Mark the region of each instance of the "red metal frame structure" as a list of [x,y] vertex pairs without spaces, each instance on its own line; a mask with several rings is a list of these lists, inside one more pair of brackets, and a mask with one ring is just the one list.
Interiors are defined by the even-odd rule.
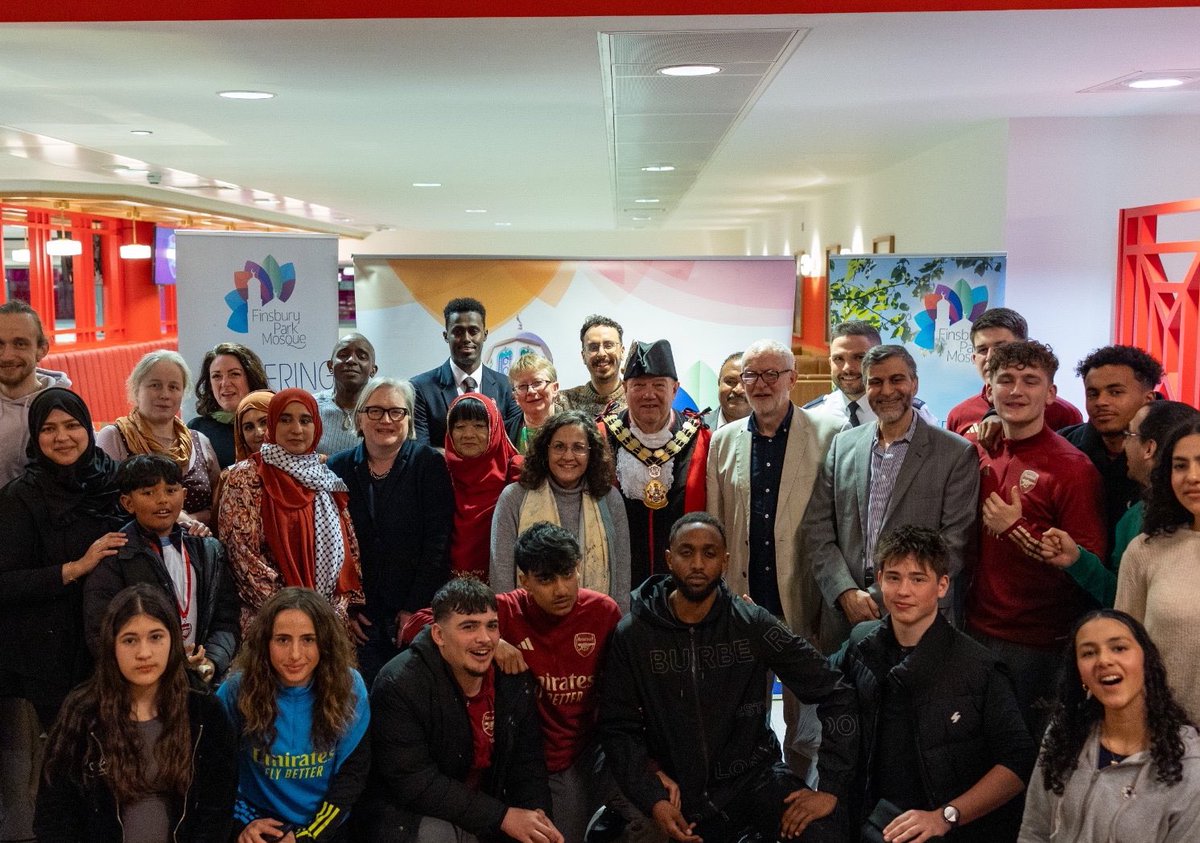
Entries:
[[[1147,350],[1160,359],[1165,368],[1164,385],[1169,398],[1197,406],[1200,401],[1200,239],[1162,242],[1158,240],[1158,220],[1168,215],[1200,212],[1200,198],[1176,202],[1124,209],[1120,213],[1117,292],[1114,331],[1115,341]],[[1161,256],[1170,253],[1192,254],[1192,258],[1182,278],[1169,278]]]
[[[26,208],[0,202],[0,223],[26,229],[25,245],[29,250],[28,289],[17,291],[40,315],[52,349],[86,349],[100,346],[174,338],[176,328],[174,288],[160,290],[153,284],[151,260],[121,260],[118,247],[134,242],[133,227],[137,226],[139,243],[153,242],[153,226],[148,223],[71,212],[65,209]],[[82,242],[83,252],[79,256],[59,259],[58,265],[45,251],[46,243],[60,234]],[[9,293],[5,261],[10,256],[0,249],[0,301],[5,301]],[[102,282],[97,288],[97,272]],[[101,298],[98,311],[97,292]]]

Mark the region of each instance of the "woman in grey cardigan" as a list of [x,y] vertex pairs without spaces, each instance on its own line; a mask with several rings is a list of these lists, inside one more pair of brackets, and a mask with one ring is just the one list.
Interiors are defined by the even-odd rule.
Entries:
[[489,582],[498,593],[516,588],[513,548],[519,533],[543,520],[566,528],[578,539],[583,555],[580,566],[580,586],[612,596],[625,614],[629,609],[631,568],[628,525],[623,502],[613,483],[614,474],[612,454],[593,421],[581,411],[566,411],[550,417],[530,443],[519,482],[506,486],[499,498],[492,521]]
[[1060,679],[1059,697],[1043,742],[1037,767],[1029,785],[1019,843],[1066,841],[1076,843],[1190,843],[1200,839],[1200,739],[1188,713],[1173,700],[1163,659],[1144,627],[1127,613],[1102,608],[1083,617],[1074,630],[1072,651]]

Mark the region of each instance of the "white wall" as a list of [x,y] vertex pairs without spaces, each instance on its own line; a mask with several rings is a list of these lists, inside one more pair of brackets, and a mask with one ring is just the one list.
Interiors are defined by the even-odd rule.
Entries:
[[1012,120],[1009,125],[1007,219],[1004,242],[1008,254],[1008,302],[1028,318],[1033,336],[1052,343],[1063,365],[1058,380],[1060,393],[1082,408],[1082,386],[1073,373],[1074,365],[1093,348],[1111,343],[1116,269],[1118,210],[1200,196],[1199,117],[1138,118],[1048,118]]
[[895,234],[897,253],[953,253],[1003,250],[1004,230],[1005,161],[1007,130],[1005,122],[995,121],[976,127],[890,167],[831,190],[808,202],[806,232],[790,231],[792,241],[822,262],[826,246],[833,244],[870,253],[874,236]]

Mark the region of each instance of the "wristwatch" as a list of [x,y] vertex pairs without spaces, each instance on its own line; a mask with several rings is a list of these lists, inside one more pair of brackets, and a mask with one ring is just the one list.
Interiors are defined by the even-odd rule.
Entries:
[[946,804],[942,810],[942,817],[950,826],[952,830],[958,826],[960,815],[958,809],[951,804]]

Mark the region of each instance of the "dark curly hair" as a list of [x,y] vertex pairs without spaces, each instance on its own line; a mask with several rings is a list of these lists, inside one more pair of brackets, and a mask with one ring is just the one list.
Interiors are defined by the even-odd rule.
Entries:
[[1082,380],[1092,369],[1108,365],[1125,366],[1131,369],[1137,381],[1148,390],[1154,389],[1162,379],[1164,370],[1160,362],[1144,350],[1132,346],[1122,345],[1111,345],[1094,350],[1076,366],[1076,372]]
[[448,301],[443,310],[443,320],[445,325],[449,326],[450,318],[454,314],[471,312],[478,313],[482,322],[486,323],[486,308],[479,300],[469,297],[457,297]]
[[240,343],[224,342],[217,345],[206,353],[195,385],[194,392],[197,400],[196,411],[199,416],[207,416],[221,409],[213,392],[210,380],[210,370],[216,356],[227,355],[237,358],[245,374],[248,392],[252,392],[269,388],[269,384],[264,365],[255,352]]
[[582,411],[573,410],[556,413],[542,426],[528,446],[519,482],[522,487],[529,490],[537,489],[551,477],[549,458],[551,441],[556,432],[567,426],[574,425],[583,429],[588,443],[588,464],[583,478],[588,494],[596,498],[603,498],[613,486],[614,478],[613,458],[607,440],[600,435],[594,420]]
[[1168,787],[1182,781],[1182,759],[1185,749],[1180,733],[1182,727],[1192,725],[1186,712],[1174,699],[1167,683],[1166,669],[1158,649],[1141,623],[1126,613],[1113,609],[1099,609],[1086,614],[1075,624],[1064,657],[1065,665],[1060,675],[1058,692],[1040,754],[1044,788],[1062,796],[1066,781],[1077,766],[1083,746],[1105,716],[1101,702],[1086,695],[1075,654],[1075,642],[1081,628],[1091,621],[1104,618],[1115,620],[1126,626],[1143,651],[1143,663],[1147,730],[1150,740],[1149,749],[1157,780]]
[[287,586],[267,599],[252,621],[234,663],[234,670],[241,673],[241,684],[238,690],[237,710],[242,722],[242,731],[252,746],[267,750],[275,741],[280,683],[271,662],[270,647],[276,619],[285,610],[299,610],[309,617],[316,633],[319,657],[312,681],[313,697],[311,737],[314,746],[321,751],[332,749],[348,729],[354,717],[357,702],[351,672],[355,665],[355,652],[343,625],[326,599],[311,589]]
[[1152,542],[1156,537],[1173,534],[1180,526],[1190,525],[1194,519],[1192,514],[1179,500],[1172,486],[1172,465],[1174,452],[1180,440],[1190,435],[1200,435],[1200,420],[1192,420],[1184,423],[1173,429],[1158,449],[1154,466],[1151,472],[1150,483],[1143,523],[1143,530]]

